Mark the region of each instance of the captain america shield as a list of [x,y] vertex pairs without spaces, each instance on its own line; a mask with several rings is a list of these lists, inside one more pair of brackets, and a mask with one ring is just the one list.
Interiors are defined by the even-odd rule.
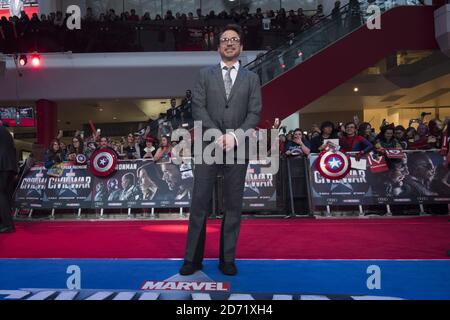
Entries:
[[321,153],[318,158],[316,164],[317,169],[322,176],[328,179],[333,180],[338,180],[344,178],[349,173],[351,165],[350,157],[342,151],[333,151],[329,150]]
[[114,151],[107,148],[97,150],[93,153],[90,159],[90,169],[93,174],[100,177],[104,177],[109,175],[116,171],[117,161],[117,156]]
[[78,165],[82,165],[86,164],[87,160],[86,156],[83,154],[77,154],[75,160],[76,164]]

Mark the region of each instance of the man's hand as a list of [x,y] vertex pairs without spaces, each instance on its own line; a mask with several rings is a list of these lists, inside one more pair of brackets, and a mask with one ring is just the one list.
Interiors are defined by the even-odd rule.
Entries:
[[236,142],[234,136],[231,134],[225,134],[218,138],[217,143],[219,146],[221,148],[228,152],[229,150],[233,149],[236,144]]

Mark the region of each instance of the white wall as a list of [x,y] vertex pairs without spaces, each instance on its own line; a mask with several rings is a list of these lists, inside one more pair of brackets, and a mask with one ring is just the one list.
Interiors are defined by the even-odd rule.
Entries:
[[294,113],[288,117],[282,120],[281,124],[282,126],[286,126],[287,130],[287,131],[296,129],[297,128],[300,126],[300,120],[299,113],[297,112],[295,113]]
[[[56,100],[87,99],[144,98],[179,97],[184,96],[186,89],[192,87],[197,73],[200,68],[216,64],[220,61],[219,53],[212,51],[205,52],[168,52],[128,53],[113,53],[75,54],[63,53],[41,54],[42,66],[36,70],[29,64],[21,69],[22,77],[19,77],[12,57],[6,57],[6,74],[0,78],[0,101],[31,100],[43,99]],[[253,51],[244,51],[240,57],[244,65],[255,59],[257,52]]]

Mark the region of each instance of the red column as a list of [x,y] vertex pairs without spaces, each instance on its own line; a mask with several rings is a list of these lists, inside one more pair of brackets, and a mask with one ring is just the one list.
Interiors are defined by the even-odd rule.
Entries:
[[43,145],[44,147],[48,147],[49,143],[53,139],[57,136],[57,106],[55,102],[43,99],[36,101],[37,125],[37,144]]

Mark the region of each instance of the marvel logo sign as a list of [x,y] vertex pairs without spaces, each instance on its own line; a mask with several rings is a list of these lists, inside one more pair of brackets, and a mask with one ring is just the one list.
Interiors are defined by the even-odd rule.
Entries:
[[230,287],[229,282],[208,282],[186,281],[146,281],[141,285],[141,290],[168,290],[191,291],[229,291]]

